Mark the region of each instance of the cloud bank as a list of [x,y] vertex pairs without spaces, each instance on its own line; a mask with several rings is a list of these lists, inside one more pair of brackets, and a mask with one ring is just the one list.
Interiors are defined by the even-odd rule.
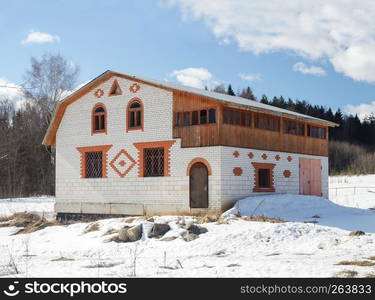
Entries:
[[279,51],[286,51],[310,60],[325,60],[330,62],[335,70],[355,80],[375,83],[375,77],[375,7],[373,0],[278,0],[235,0],[176,0],[167,1],[168,5],[175,5],[179,7],[184,19],[196,19],[204,21],[221,43],[235,42],[242,51],[249,51],[256,54]]

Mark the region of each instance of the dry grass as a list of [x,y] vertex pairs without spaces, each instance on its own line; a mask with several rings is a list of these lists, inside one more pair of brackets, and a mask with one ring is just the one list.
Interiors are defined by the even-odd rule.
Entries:
[[358,274],[359,273],[353,270],[345,270],[340,272],[339,272],[333,277],[346,278],[355,278]]
[[278,223],[284,223],[288,221],[278,218],[270,218],[266,216],[262,215],[258,216],[249,216],[241,217],[242,220],[249,221],[263,222]]
[[119,264],[112,263],[101,262],[91,265],[85,266],[85,268],[110,268],[115,266]]
[[367,278],[375,278],[375,274],[368,274],[364,277]]
[[0,223],[1,221],[0,227],[23,227],[14,234],[21,234],[34,232],[45,228],[49,226],[57,226],[62,224],[56,221],[48,221],[40,216],[24,212],[19,212],[7,217],[0,218]]
[[71,258],[67,258],[62,256],[60,257],[55,259],[51,259],[51,261],[55,262],[64,261],[73,261],[75,260]]
[[94,223],[89,225],[85,228],[84,233],[87,233],[97,231],[100,229],[100,225],[98,223]]
[[237,264],[231,264],[227,265],[227,267],[238,267],[241,265]]
[[365,232],[364,232],[360,230],[356,230],[351,232],[350,231],[349,236],[360,236],[365,235]]
[[367,261],[342,261],[336,264],[337,265],[350,265],[363,266],[367,267],[368,266],[375,266],[375,262]]
[[375,256],[371,256],[366,259],[370,260],[375,260]]
[[217,224],[227,224],[228,222],[226,219],[221,216],[221,214],[209,214],[211,215],[205,214],[207,215],[200,215],[196,216],[196,218],[195,223],[200,224],[208,223],[217,222]]

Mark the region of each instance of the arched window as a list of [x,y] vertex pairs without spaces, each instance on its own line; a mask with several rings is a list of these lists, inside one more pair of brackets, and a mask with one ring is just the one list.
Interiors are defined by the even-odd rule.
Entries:
[[143,130],[143,105],[141,100],[137,98],[135,98],[129,102],[127,110],[127,131],[132,130],[136,130],[138,129]]
[[92,134],[101,133],[106,133],[107,131],[107,113],[104,104],[100,103],[99,103],[94,106],[92,113]]

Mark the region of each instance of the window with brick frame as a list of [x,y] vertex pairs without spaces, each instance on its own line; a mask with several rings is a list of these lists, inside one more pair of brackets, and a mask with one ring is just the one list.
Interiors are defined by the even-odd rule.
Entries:
[[129,103],[127,109],[127,131],[134,130],[142,130],[143,132],[144,124],[144,109],[142,101],[138,98],[133,98]]
[[102,178],[103,176],[103,159],[102,161],[103,156],[103,152],[101,151],[96,151],[94,152],[86,152],[85,155],[85,178]]
[[145,148],[144,151],[144,177],[153,177],[164,176],[164,148],[160,147],[162,148]]
[[113,146],[111,145],[100,145],[102,146],[97,146],[79,147],[75,148],[80,152],[80,178],[107,178],[107,154],[108,150]]
[[102,103],[97,103],[94,107],[92,111],[92,134],[103,133],[107,133],[107,111],[104,104]]
[[252,164],[254,168],[254,183],[253,192],[275,192],[274,181],[274,170],[275,164],[265,163],[259,163],[253,162]]
[[137,148],[138,152],[138,177],[164,176],[170,176],[170,149],[175,142],[175,140],[171,140],[167,141],[162,141],[146,142],[132,143]]

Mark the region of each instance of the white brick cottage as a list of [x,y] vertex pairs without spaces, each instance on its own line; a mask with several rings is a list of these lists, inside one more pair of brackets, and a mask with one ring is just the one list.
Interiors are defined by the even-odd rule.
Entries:
[[62,101],[57,108],[43,143],[56,148],[56,202],[55,209],[59,217],[80,216],[87,214],[136,215],[160,213],[194,213],[202,210],[221,211],[233,204],[235,200],[254,194],[269,193],[313,194],[328,197],[328,128],[336,124],[238,97],[230,96],[163,82],[107,71]]

